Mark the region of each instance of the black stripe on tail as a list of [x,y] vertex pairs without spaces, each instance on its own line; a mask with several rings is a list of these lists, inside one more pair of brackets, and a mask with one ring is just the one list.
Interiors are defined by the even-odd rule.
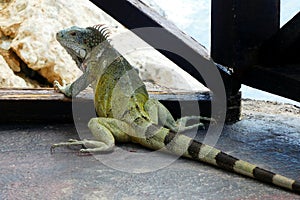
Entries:
[[299,181],[295,181],[295,182],[292,186],[292,190],[300,194],[300,182]]
[[176,134],[170,131],[169,132],[165,137],[164,142],[165,146],[167,146],[176,136]]
[[269,171],[262,169],[258,167],[256,167],[253,171],[253,176],[257,179],[261,181],[269,183],[273,183],[273,178],[275,175],[276,174]]
[[203,144],[200,142],[196,142],[198,141],[193,140],[189,146],[188,151],[189,154],[193,159],[198,160],[199,160],[199,154],[201,147]]
[[[291,185],[289,187],[288,183],[286,186],[274,183],[274,180],[273,180],[276,175],[275,173],[268,171],[258,167],[254,167],[256,166],[252,164],[250,165],[253,166],[253,171],[248,171],[249,175],[243,174],[245,173],[238,172],[235,168],[237,164],[240,160],[234,157],[220,151],[218,154],[216,154],[215,158],[210,158],[215,160],[215,164],[219,167],[227,170],[233,172],[246,175],[252,177],[250,174],[252,174],[254,178],[260,181],[274,185],[276,185],[283,188],[288,189],[288,188],[295,192],[300,194],[300,181],[296,181]],[[201,150],[201,148],[206,148],[208,147],[204,144],[200,142],[193,140],[192,140],[189,145],[188,149],[187,149],[189,156],[196,160],[203,160],[199,158],[199,154]],[[165,137],[164,142],[166,146],[171,143],[174,138],[176,138],[176,134],[170,131]],[[278,177],[276,177],[277,182],[278,181]],[[289,180],[292,181],[292,179]]]
[[235,164],[239,159],[233,157],[225,153],[221,152],[216,156],[216,162],[218,166],[225,169],[229,171],[234,171],[234,168]]

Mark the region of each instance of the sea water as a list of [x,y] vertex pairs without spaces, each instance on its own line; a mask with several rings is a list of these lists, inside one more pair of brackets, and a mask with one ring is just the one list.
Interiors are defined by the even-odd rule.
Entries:
[[[211,0],[142,0],[147,4],[169,20],[176,24],[179,28],[191,36],[195,39],[200,43],[205,46],[208,51],[210,51],[211,9]],[[252,99],[274,101],[293,104],[299,106],[300,106],[300,103],[275,95],[268,93],[243,85],[242,86],[241,90],[244,98],[248,98]],[[281,15],[280,20],[281,26],[285,24],[288,21],[296,14],[300,11],[300,0],[281,0]]]

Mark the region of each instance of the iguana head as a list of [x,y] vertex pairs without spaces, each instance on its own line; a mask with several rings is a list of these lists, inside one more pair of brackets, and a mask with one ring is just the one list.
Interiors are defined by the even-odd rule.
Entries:
[[82,28],[74,26],[67,29],[62,30],[57,33],[56,36],[57,41],[63,46],[72,57],[75,61],[78,67],[81,68],[81,65],[83,61],[86,57],[87,55],[93,48],[101,43],[107,39],[109,35],[107,28],[102,25],[97,25],[92,27]]

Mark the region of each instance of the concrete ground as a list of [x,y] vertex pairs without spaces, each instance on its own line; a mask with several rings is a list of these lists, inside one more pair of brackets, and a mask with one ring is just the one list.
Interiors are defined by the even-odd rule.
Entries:
[[[112,168],[96,156],[76,154],[76,149],[63,148],[57,149],[50,155],[50,145],[71,138],[79,138],[72,124],[57,124],[17,125],[0,125],[0,199],[144,199],[226,199],[230,200],[247,199],[300,199],[300,196],[257,181],[227,172],[211,166],[186,159],[178,159],[161,169],[146,173],[133,173],[123,172]],[[233,125],[227,125],[216,146],[229,154],[256,164],[271,171],[296,179],[300,180],[300,109],[291,105],[285,105],[268,102],[259,102],[243,100],[243,120]],[[129,156],[148,151],[141,147],[127,144],[119,146],[118,151],[123,148]],[[123,166],[127,163],[133,164],[128,156],[122,156],[117,158]],[[155,162],[163,164],[163,158],[158,157]],[[200,132],[197,137],[200,141],[203,136]]]

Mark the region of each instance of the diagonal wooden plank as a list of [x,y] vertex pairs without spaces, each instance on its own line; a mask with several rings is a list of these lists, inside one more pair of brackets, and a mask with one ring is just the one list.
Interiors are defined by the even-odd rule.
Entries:
[[[96,5],[129,29],[168,58],[203,84],[216,94],[219,96],[225,95],[221,92],[220,85],[214,83],[217,81],[210,77],[214,76],[219,71],[223,78],[228,78],[229,76],[226,69],[215,65],[207,53],[207,50],[200,44],[192,38],[184,33],[172,23],[138,0],[112,0],[108,1],[96,0],[90,0]],[[157,32],[150,29],[144,29],[148,27],[160,28]],[[162,44],[167,45],[167,50],[159,48]]]
[[246,76],[243,77],[243,83],[249,86],[261,89],[262,90],[288,98],[296,101],[300,102],[300,65],[289,65],[269,67],[256,65],[250,68],[252,69],[248,71]]
[[293,64],[300,63],[299,50],[300,52],[300,11],[295,16],[282,27],[277,33],[264,43],[260,51],[260,58],[261,62],[266,64],[270,67],[279,67],[275,65],[279,63],[282,64]]

